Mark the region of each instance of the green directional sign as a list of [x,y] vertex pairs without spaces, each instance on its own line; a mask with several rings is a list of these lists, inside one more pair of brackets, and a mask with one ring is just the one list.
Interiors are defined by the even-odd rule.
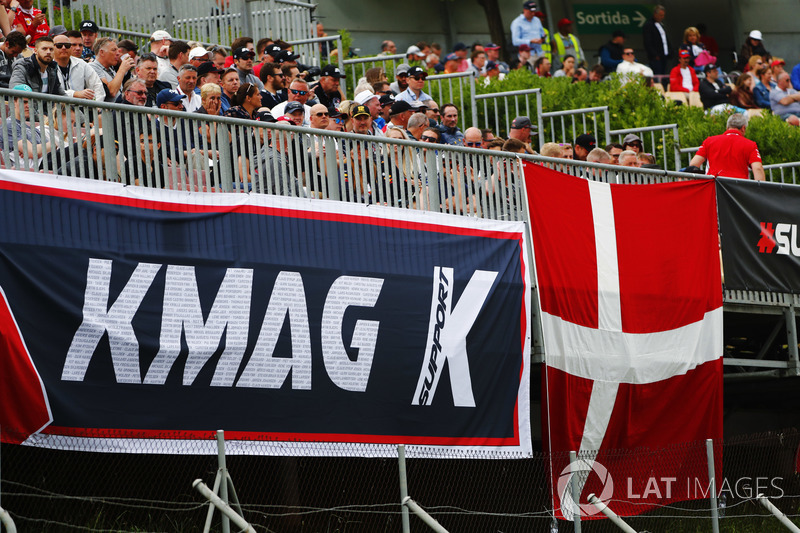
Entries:
[[652,15],[653,6],[645,4],[573,4],[575,16],[576,29],[579,34],[610,34],[616,29],[620,29],[627,33],[631,34],[640,32],[644,24]]

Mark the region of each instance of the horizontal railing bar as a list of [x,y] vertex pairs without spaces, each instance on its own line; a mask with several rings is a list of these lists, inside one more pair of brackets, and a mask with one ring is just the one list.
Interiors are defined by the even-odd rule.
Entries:
[[657,131],[673,129],[677,128],[679,126],[676,124],[664,124],[666,125],[647,126],[631,128],[615,130],[610,130],[608,134],[615,135],[619,135],[623,134],[632,133],[652,131]]
[[723,357],[723,365],[728,366],[737,366],[756,367],[765,368],[786,369],[789,365],[789,361],[770,361],[741,358],[733,358]]
[[545,112],[540,115],[544,118],[559,116],[565,116],[581,114],[586,114],[594,112],[600,112],[608,110],[608,106],[599,106],[597,107],[593,107],[577,109],[557,111]]
[[475,97],[476,100],[487,99],[502,97],[515,96],[522,95],[535,94],[541,92],[540,87],[535,89],[530,89],[510,91],[500,92],[496,93],[480,94]]
[[405,54],[395,54],[393,55],[375,56],[359,58],[355,58],[347,59],[343,60],[343,64],[347,65],[354,64],[372,62],[379,62],[406,58]]

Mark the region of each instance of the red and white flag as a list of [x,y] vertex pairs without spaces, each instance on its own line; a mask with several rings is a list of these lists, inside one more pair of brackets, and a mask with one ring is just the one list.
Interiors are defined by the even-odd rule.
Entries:
[[[709,180],[653,185],[612,185],[569,176],[533,164],[524,165],[545,351],[543,414],[543,443],[551,455],[553,505],[558,517],[570,519],[579,511],[583,517],[596,517],[598,510],[585,502],[592,491],[620,515],[638,514],[658,504],[708,497],[708,476],[704,440],[722,438],[722,295],[714,182]],[[578,505],[568,480],[578,471]],[[571,465],[567,452],[576,450],[584,460]],[[716,454],[717,474],[721,474],[721,454]]]

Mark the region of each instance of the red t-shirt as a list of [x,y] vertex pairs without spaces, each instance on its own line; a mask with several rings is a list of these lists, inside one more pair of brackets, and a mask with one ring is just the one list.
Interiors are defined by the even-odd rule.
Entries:
[[32,10],[32,15],[25,14],[19,7],[17,10],[12,25],[12,30],[14,26],[21,25],[24,29],[23,34],[32,36],[31,37],[28,43],[32,47],[38,38],[49,34],[50,28],[46,20],[39,24],[34,30],[31,26],[33,17],[42,13],[42,11],[34,7]]
[[749,167],[753,163],[762,161],[757,144],[753,141],[745,138],[741,131],[734,129],[730,129],[720,135],[709,137],[704,142],[696,154],[705,158],[708,162],[707,174],[717,176],[740,178],[749,179]]

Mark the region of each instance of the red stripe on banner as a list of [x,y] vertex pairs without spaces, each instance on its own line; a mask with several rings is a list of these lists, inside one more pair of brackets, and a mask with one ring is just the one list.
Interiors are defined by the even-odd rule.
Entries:
[[[226,440],[268,441],[281,442],[322,442],[380,444],[405,444],[459,446],[514,446],[520,444],[518,435],[508,438],[458,438],[393,435],[365,435],[353,434],[256,432],[225,430]],[[52,435],[92,438],[128,438],[172,440],[205,440],[214,438],[216,431],[204,430],[146,430],[119,428],[79,428],[55,426],[49,426],[40,433]]]
[[149,200],[47,187],[43,187],[4,180],[0,180],[0,190],[4,190],[113,205],[169,212],[212,214],[226,213],[266,215],[276,217],[329,221],[432,232],[453,235],[477,236],[485,238],[521,240],[519,233],[459,227],[430,223],[413,222],[397,219],[392,219],[335,213],[268,207],[248,204],[242,205],[216,205],[194,204]]
[[4,292],[0,288],[0,374],[4,380],[0,390],[0,441],[7,443],[20,443],[52,421],[45,392],[37,370],[31,359],[14,317],[8,305]]
[[587,181],[551,170],[535,164],[525,163],[525,180],[528,193],[533,245],[541,306],[543,311],[577,324],[597,328],[598,322],[597,267],[594,231],[590,198]]
[[709,263],[719,265],[715,189],[713,180],[651,185],[612,185],[618,254],[623,332],[642,333],[671,330],[701,320],[704,314],[722,305],[721,275],[719,267],[709,268]]

